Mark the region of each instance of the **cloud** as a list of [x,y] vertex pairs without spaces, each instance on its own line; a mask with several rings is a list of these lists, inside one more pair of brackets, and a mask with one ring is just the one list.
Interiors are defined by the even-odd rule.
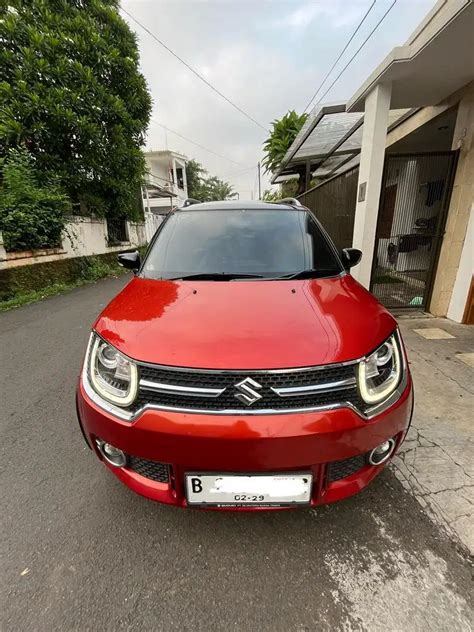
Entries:
[[345,0],[333,0],[330,2],[308,2],[294,9],[273,21],[273,27],[290,29],[298,31],[304,30],[311,26],[316,19],[322,20],[327,28],[342,28],[358,21],[366,11],[369,5],[365,2],[357,2]]
[[[302,110],[338,54],[354,27],[372,0],[303,0],[211,0],[207,2],[188,0],[122,0],[123,6],[223,93],[265,126],[291,109]],[[239,166],[205,151],[154,124],[149,127],[147,147],[155,149],[173,149],[199,161],[213,174],[229,179],[243,198],[248,199],[255,190],[256,165],[262,156],[262,146],[266,134],[213,92],[134,23],[130,22],[131,28],[137,33],[140,51],[141,66],[153,97],[153,116],[158,122],[244,166]],[[400,1],[387,21],[327,97],[332,101],[350,96],[375,66],[392,48],[404,41],[435,0]],[[378,12],[386,10],[388,0],[379,0],[370,17],[376,21]],[[284,33],[292,34],[291,40]]]

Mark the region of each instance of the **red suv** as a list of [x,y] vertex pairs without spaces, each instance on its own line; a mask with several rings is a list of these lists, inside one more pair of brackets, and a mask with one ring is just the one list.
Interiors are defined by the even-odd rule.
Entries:
[[412,383],[402,342],[395,320],[347,271],[360,260],[361,252],[351,248],[338,251],[315,217],[294,199],[277,203],[236,202],[188,203],[170,213],[154,237],[142,262],[137,252],[118,255],[122,265],[135,271],[135,278],[107,305],[93,327],[77,392],[78,417],[87,443],[118,478],[134,491],[154,500],[174,505],[234,509],[269,509],[322,504],[345,498],[363,489],[383,468],[401,444],[409,426],[413,405]]

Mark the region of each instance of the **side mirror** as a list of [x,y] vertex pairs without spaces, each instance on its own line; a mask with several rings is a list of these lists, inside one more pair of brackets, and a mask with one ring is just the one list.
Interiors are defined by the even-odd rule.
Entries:
[[137,250],[134,252],[122,253],[117,256],[118,263],[123,267],[134,271],[138,270],[140,266],[140,255]]
[[362,253],[360,250],[353,248],[344,248],[342,251],[342,259],[345,269],[348,270],[352,267],[356,265],[360,262],[362,257]]

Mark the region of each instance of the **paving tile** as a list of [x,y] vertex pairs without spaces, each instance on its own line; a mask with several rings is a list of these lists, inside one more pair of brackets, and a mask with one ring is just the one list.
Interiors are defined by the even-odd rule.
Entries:
[[470,502],[458,491],[449,490],[428,496],[428,502],[432,501],[440,507],[448,522],[452,522],[464,516],[469,516],[473,513],[474,508]]
[[413,331],[424,338],[430,340],[438,340],[454,338],[456,337],[454,336],[443,329],[439,328],[424,328],[422,329],[414,329]]
[[418,483],[428,491],[434,493],[450,489],[456,489],[468,484],[471,482],[464,472],[462,468],[454,463],[451,458],[438,447],[420,448],[416,449],[416,459],[414,463],[407,466],[413,473]]
[[458,359],[467,365],[472,368],[474,368],[474,353],[459,353],[455,354],[455,355],[457,359]]
[[474,438],[472,432],[472,412],[474,408],[474,382],[472,378],[472,368],[474,360],[474,327],[454,323],[445,319],[433,318],[429,320],[407,320],[400,322],[415,383],[415,410],[412,424],[406,445],[402,445],[399,455],[394,458],[392,466],[397,477],[427,511],[442,522],[463,544],[465,548],[474,554],[474,451]]

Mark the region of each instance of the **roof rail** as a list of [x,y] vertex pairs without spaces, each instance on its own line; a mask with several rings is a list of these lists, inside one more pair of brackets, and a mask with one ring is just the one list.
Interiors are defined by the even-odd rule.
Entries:
[[185,208],[192,205],[202,203],[201,201],[193,198],[186,198],[182,204],[180,208]]
[[305,208],[297,198],[292,197],[288,197],[276,201],[275,203],[280,204],[285,204],[298,208]]

